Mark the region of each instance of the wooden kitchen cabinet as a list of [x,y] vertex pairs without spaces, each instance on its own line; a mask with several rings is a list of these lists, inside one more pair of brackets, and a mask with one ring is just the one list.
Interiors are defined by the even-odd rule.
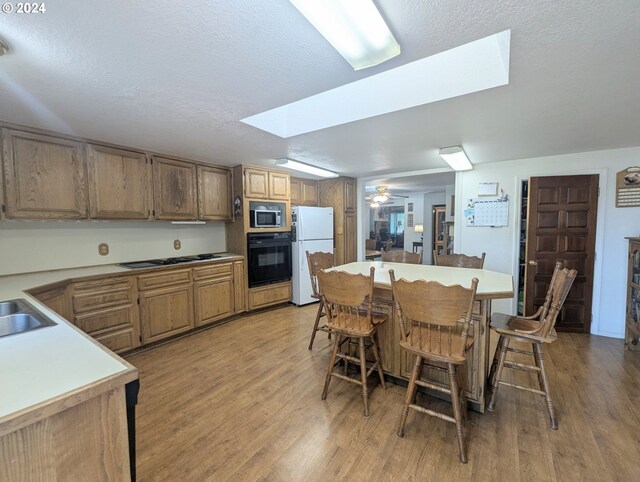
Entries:
[[357,216],[356,207],[356,180],[351,178],[340,177],[331,179],[319,180],[319,206],[334,207],[334,252],[336,265],[357,261],[357,231],[356,220]]
[[210,267],[194,268],[194,279],[199,280],[194,282],[195,320],[195,326],[201,326],[232,315],[234,311],[233,266],[232,262]]
[[625,337],[625,349],[633,351],[640,351],[640,238],[626,238],[629,240],[628,263],[627,294],[626,324]]
[[248,167],[243,169],[244,175],[244,190],[246,198],[281,200],[289,200],[289,175],[284,172]]
[[245,268],[243,259],[238,261],[234,261],[233,265],[234,301],[234,313],[236,314],[248,311],[247,310],[247,282],[245,274]]
[[290,180],[290,187],[291,205],[318,206],[318,181],[292,177]]
[[154,211],[154,218],[162,220],[196,220],[198,216],[197,195],[197,169],[194,163],[153,156]]
[[194,317],[192,272],[191,267],[186,269],[172,269],[157,273],[138,275],[139,300],[140,308],[140,320],[143,344],[154,342],[188,331],[194,327]]
[[87,217],[86,167],[82,143],[74,140],[16,130],[3,129],[3,138],[4,178],[6,202],[6,217],[18,219],[81,219]]
[[113,351],[119,353],[131,350],[141,345],[139,314],[137,303],[137,295],[134,275],[125,277],[110,277],[77,282],[71,288],[71,298],[74,324],[83,331],[88,334]]
[[203,220],[222,221],[233,221],[231,172],[226,169],[197,165],[199,219]]
[[248,294],[249,311],[287,302],[291,300],[291,281],[280,283],[272,284],[249,289]]
[[146,154],[122,149],[91,144],[86,145],[87,158],[90,218],[97,219],[145,220],[151,217],[152,180],[151,166],[147,158]]

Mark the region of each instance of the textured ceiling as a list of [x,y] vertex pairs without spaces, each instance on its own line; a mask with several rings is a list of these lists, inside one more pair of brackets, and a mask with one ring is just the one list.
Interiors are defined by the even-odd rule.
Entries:
[[[240,163],[272,165],[275,158],[290,157],[356,177],[443,167],[437,148],[461,143],[474,163],[640,145],[640,2],[636,0],[493,0],[375,0],[402,48],[401,55],[379,66],[355,73],[288,1],[249,0],[153,2],[70,0],[47,3],[47,13],[26,15],[0,14],[0,35],[12,49],[0,59],[0,119],[214,163],[233,165]],[[240,119],[507,29],[512,29],[510,85],[286,139],[282,139],[241,123]]]

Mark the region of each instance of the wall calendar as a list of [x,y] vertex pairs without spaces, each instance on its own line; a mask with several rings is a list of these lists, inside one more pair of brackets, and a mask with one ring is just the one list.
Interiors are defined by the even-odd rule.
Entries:
[[509,198],[507,194],[503,196],[475,198],[469,198],[464,213],[467,226],[476,227],[495,227],[508,226],[509,204]]

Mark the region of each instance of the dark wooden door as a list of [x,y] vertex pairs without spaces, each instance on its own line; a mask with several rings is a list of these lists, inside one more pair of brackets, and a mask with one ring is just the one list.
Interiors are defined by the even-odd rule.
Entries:
[[595,237],[598,190],[598,175],[573,176],[533,177],[529,179],[529,202],[526,249],[525,314],[530,316],[543,304],[546,292],[549,285],[556,261],[562,261],[567,268],[577,270],[577,276],[556,322],[557,331],[580,332],[588,333],[590,329],[595,248]]

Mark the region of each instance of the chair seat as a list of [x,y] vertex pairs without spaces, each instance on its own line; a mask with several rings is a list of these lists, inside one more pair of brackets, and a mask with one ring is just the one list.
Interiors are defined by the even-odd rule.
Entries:
[[540,336],[538,333],[541,327],[539,321],[501,313],[496,313],[492,315],[490,327],[500,334],[525,340],[546,343],[554,342],[557,338],[557,334],[554,327],[546,337]]
[[[360,329],[353,326],[346,326],[351,324],[345,321],[345,315],[338,315],[328,320],[326,325],[330,330],[350,336],[370,336],[376,330],[377,326],[387,321],[387,315],[372,314],[372,321],[371,325],[367,324]],[[366,316],[366,312],[361,314],[362,316]]]
[[[462,356],[458,354],[461,352],[462,338],[460,335],[456,334],[451,335],[451,349],[452,355],[447,354],[449,348],[448,335],[442,334],[442,346],[437,336],[432,333],[431,345],[430,350],[428,344],[428,333],[426,329],[420,328],[423,342],[421,347],[410,344],[409,339],[401,341],[400,346],[404,349],[421,357],[436,361],[459,365],[464,363],[466,358],[464,353],[473,345],[474,341],[473,336],[467,336],[466,343]],[[414,328],[413,339],[416,340],[419,336],[417,332],[418,328]],[[442,349],[446,353],[439,353]]]

